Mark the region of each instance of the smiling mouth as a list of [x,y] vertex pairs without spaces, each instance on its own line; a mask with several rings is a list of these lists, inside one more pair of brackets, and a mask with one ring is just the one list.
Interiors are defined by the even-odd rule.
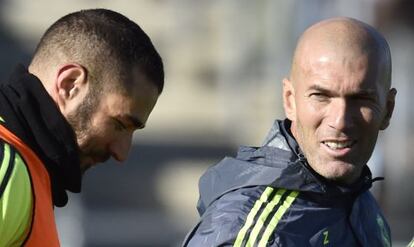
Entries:
[[357,141],[350,140],[346,141],[323,141],[321,142],[329,148],[335,150],[343,149],[347,148],[351,148],[356,142]]

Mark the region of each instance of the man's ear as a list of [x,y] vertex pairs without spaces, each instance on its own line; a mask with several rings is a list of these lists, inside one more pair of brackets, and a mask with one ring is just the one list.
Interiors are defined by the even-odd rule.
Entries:
[[66,108],[68,104],[78,96],[82,95],[83,92],[86,92],[87,86],[87,70],[82,66],[78,64],[74,63],[68,63],[70,64],[65,64],[59,67],[55,79],[55,90],[57,93],[56,102],[63,111],[62,108]]
[[397,91],[395,88],[391,88],[388,93],[387,97],[386,108],[386,112],[383,121],[382,121],[380,126],[380,130],[384,130],[388,127],[390,123],[390,119],[391,119],[395,104],[395,96],[396,98]]
[[296,120],[296,113],[295,94],[294,87],[289,79],[285,78],[283,80],[283,103],[286,116],[289,120],[294,121]]

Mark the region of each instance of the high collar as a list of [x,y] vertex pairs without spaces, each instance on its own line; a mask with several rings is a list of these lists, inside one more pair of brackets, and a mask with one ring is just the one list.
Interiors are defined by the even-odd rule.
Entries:
[[337,204],[352,202],[355,197],[369,189],[372,183],[371,174],[368,167],[366,165],[359,180],[354,184],[350,186],[342,186],[335,183],[324,178],[318,174],[310,167],[290,131],[290,120],[277,120],[270,131],[261,147],[248,147],[244,146],[240,147],[236,158],[227,157],[217,164],[209,168],[200,179],[199,185],[200,191],[200,198],[198,208],[201,213],[215,200],[226,193],[242,188],[257,186],[271,186],[284,189],[300,191],[303,196],[308,196],[310,200],[314,200],[320,203]]
[[68,199],[66,190],[73,192],[80,192],[81,186],[81,179],[80,162],[78,148],[75,133],[58,108],[37,77],[29,73],[24,66],[18,65],[7,83],[1,84],[0,92],[2,104],[0,106],[0,112],[6,120],[6,126],[27,144],[39,157],[43,162],[48,171],[51,178],[53,199],[54,205],[59,206],[64,206]]
[[293,160],[283,173],[283,176],[279,177],[274,183],[274,185],[283,184],[285,179],[289,177],[291,178],[296,176],[298,181],[301,181],[301,186],[308,187],[306,190],[314,191],[323,193],[325,196],[336,197],[342,197],[345,195],[354,196],[369,189],[372,185],[373,180],[369,167],[364,165],[361,175],[357,181],[350,185],[339,184],[323,177],[314,171],[309,164],[304,154],[290,131],[291,125],[290,120],[286,119],[283,121],[275,121],[275,128],[279,130],[279,134],[274,136],[275,139],[284,139],[292,154],[291,160]]

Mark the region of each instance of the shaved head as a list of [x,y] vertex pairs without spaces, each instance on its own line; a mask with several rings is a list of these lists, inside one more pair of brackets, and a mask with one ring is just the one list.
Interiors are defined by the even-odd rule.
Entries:
[[391,85],[391,58],[389,46],[383,36],[370,26],[360,21],[351,18],[340,17],[325,20],[315,24],[308,28],[299,39],[294,55],[291,69],[290,78],[294,84],[296,75],[302,70],[306,70],[313,66],[313,62],[333,56],[339,58],[344,55],[353,56],[357,56],[365,54],[369,60],[376,64],[377,69],[383,70],[384,74],[381,83],[388,90]]
[[121,14],[107,9],[89,9],[71,13],[57,20],[43,35],[37,47],[28,70],[39,77],[43,83],[48,84],[54,80],[54,76],[63,64],[76,63],[83,66],[87,73],[95,92],[103,91],[104,83],[106,87],[105,91],[115,89],[130,92],[132,72],[135,68],[139,69],[156,88],[161,94],[164,83],[164,73],[162,60],[146,33],[134,22]]

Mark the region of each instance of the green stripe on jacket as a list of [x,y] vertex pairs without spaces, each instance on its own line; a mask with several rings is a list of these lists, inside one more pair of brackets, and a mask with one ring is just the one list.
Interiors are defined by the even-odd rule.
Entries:
[[20,246],[25,239],[30,228],[33,200],[30,178],[28,170],[23,160],[17,151],[11,146],[0,139],[0,186],[2,187],[0,193],[0,247],[11,246]]

